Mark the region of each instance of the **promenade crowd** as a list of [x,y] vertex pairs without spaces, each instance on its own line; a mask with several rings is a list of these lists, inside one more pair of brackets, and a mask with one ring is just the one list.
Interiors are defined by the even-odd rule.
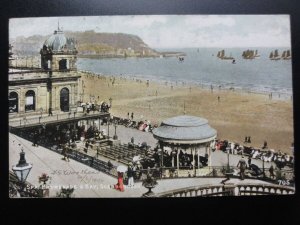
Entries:
[[[217,150],[221,150],[227,153],[237,155],[244,155],[249,157],[253,159],[256,159],[261,160],[265,162],[274,162],[279,169],[281,169],[286,166],[292,168],[294,165],[294,157],[286,153],[281,152],[281,150],[276,151],[273,149],[268,148],[267,143],[265,140],[261,148],[255,148],[246,144],[252,143],[251,142],[251,137],[246,137],[245,140],[244,145],[242,145],[238,143],[230,142],[227,140],[216,140],[216,148]],[[292,150],[294,148],[293,144],[292,142],[291,146]]]

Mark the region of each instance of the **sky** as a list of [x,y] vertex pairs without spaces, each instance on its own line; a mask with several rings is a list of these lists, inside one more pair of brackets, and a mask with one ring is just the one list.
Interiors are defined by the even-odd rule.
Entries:
[[291,47],[290,20],[288,15],[160,15],[138,16],[116,16],[60,17],[20,18],[9,19],[9,32],[10,38],[15,38],[18,36],[28,37],[34,35],[46,35],[51,34],[58,28],[58,22],[64,31],[79,31],[94,30],[95,32],[118,33],[124,33],[138,35],[150,48],[177,48],[200,47]]

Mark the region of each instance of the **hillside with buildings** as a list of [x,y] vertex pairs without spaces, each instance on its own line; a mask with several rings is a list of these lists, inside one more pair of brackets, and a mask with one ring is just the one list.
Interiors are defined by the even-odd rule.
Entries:
[[[159,53],[152,49],[139,37],[135,35],[119,33],[97,33],[93,31],[77,32],[65,32],[66,35],[75,39],[79,57],[129,57],[133,56],[138,57],[155,57],[159,56]],[[24,37],[18,37],[14,39],[10,39],[10,42],[13,46],[13,50],[14,54],[20,56],[37,55],[39,52],[45,40],[51,36],[49,35],[35,35],[26,38]]]

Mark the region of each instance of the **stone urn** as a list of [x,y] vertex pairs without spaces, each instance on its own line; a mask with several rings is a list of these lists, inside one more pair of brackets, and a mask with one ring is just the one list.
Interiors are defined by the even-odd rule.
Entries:
[[147,177],[143,182],[142,185],[149,190],[147,191],[149,192],[144,193],[143,196],[145,197],[149,197],[153,195],[154,194],[151,189],[155,188],[157,185],[158,184],[155,178],[149,173],[148,172]]

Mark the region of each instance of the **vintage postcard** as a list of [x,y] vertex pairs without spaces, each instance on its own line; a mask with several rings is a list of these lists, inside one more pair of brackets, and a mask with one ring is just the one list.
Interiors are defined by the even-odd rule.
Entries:
[[11,18],[9,22],[9,179],[9,193],[11,198],[127,198],[190,197],[259,195],[289,195],[295,193],[292,69],[292,54],[290,20],[289,15],[140,15],[136,16],[98,16]]

